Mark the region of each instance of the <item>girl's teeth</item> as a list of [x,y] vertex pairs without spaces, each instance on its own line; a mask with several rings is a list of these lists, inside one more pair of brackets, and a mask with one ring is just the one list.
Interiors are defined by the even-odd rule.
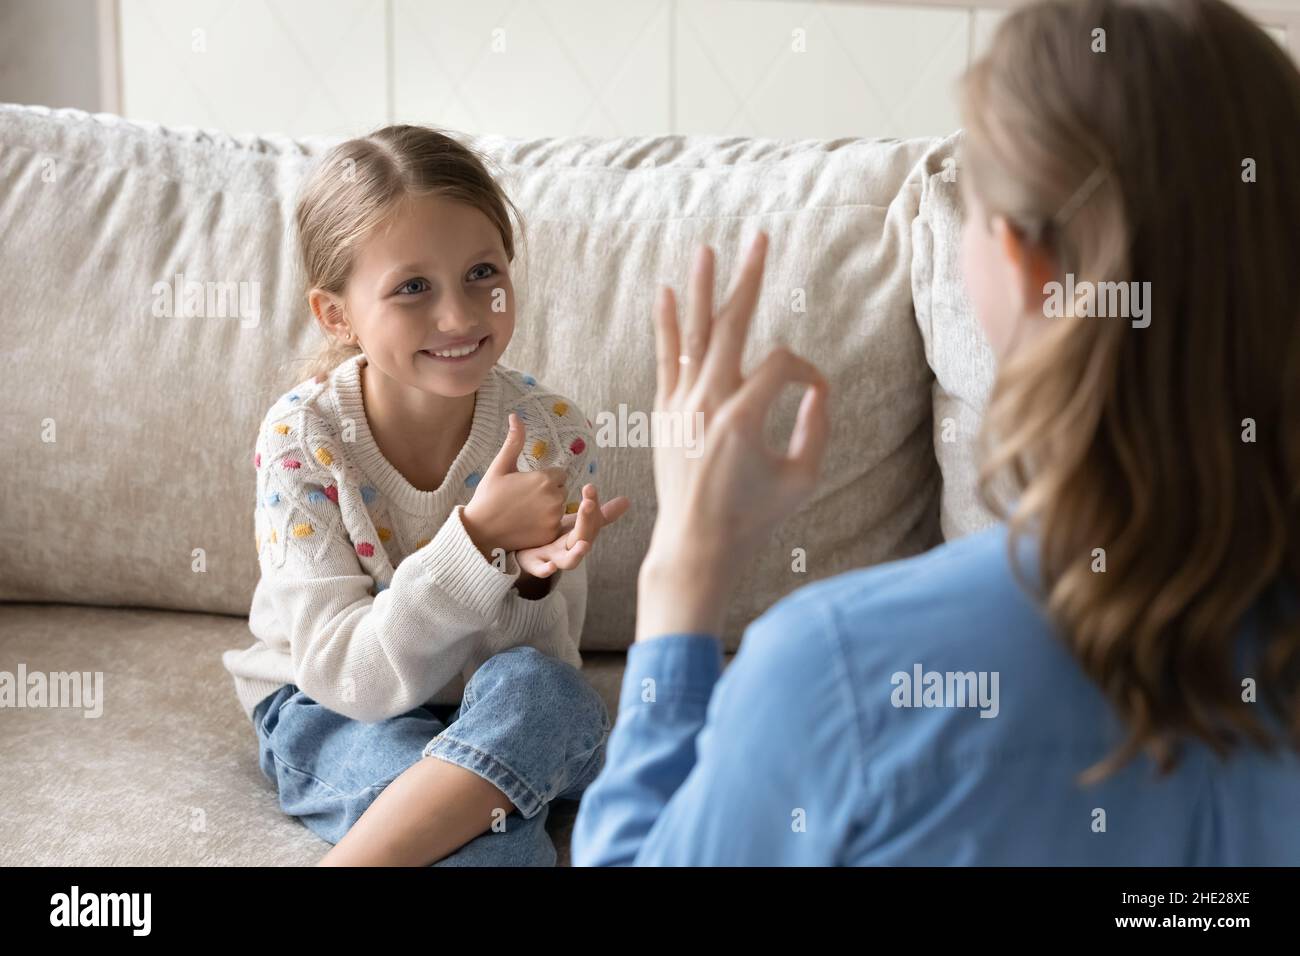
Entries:
[[456,349],[432,352],[431,354],[441,357],[452,358],[462,357],[476,351],[480,343],[475,343],[474,345],[466,346]]

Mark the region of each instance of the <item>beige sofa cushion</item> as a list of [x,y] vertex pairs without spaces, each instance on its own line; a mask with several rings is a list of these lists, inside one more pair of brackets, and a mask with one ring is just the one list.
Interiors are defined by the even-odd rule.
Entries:
[[941,523],[944,539],[952,539],[986,527],[994,520],[977,497],[977,437],[995,372],[994,358],[965,293],[960,270],[962,215],[956,160],[960,137],[957,133],[928,154],[917,173],[921,191],[919,211],[912,228],[913,263],[912,288],[917,323],[923,337],[927,362],[934,372],[933,393],[934,450],[943,478],[941,501]]
[[[0,866],[313,865],[329,847],[301,822],[281,812],[274,785],[258,769],[256,732],[235,701],[218,652],[245,640],[246,623],[236,617],[156,611],[20,604],[0,606],[0,670],[17,675],[20,662],[29,674],[102,674],[103,702],[96,717],[74,707],[5,709],[0,763]],[[625,655],[621,653],[591,653],[584,660],[584,672],[615,715]],[[546,825],[556,843],[560,864],[566,863],[576,803],[563,801],[553,804]]]
[[[0,318],[10,374],[4,413],[9,460],[0,538],[0,599],[98,603],[246,614],[255,578],[252,451],[257,424],[268,405],[299,378],[282,364],[313,351],[319,335],[308,317],[286,229],[297,184],[328,142],[245,137],[162,128],[69,111],[0,106],[0,198],[7,230],[0,260]],[[725,635],[733,648],[744,624],[786,592],[816,577],[925,549],[937,541],[939,479],[932,447],[930,372],[912,308],[915,279],[911,248],[923,185],[918,166],[934,142],[847,140],[824,143],[669,137],[619,140],[476,141],[499,165],[528,222],[517,285],[521,299],[517,332],[503,360],[576,399],[588,415],[651,409],[654,383],[651,301],[658,282],[685,283],[692,246],[707,239],[720,249],[720,287],[745,242],[760,226],[772,235],[772,256],[747,361],[781,341],[817,362],[831,378],[834,431],[818,495],[756,554],[735,556],[747,565]],[[625,648],[633,633],[635,573],[656,512],[649,448],[602,448],[598,476],[602,493],[631,495],[634,509],[601,540],[593,565],[584,649]],[[179,275],[198,281],[259,283],[258,319],[155,317],[155,284]],[[772,432],[788,432],[798,402],[792,390],[773,415]]]

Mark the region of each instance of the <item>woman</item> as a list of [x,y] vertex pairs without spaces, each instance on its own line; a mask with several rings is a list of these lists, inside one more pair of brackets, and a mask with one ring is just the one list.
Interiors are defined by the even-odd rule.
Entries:
[[[574,832],[575,864],[1300,864],[1300,591],[1300,272],[1291,265],[1300,226],[1300,74],[1272,40],[1220,0],[1095,0],[1028,7],[1008,18],[963,85],[967,132],[959,175],[967,205],[962,263],[976,313],[1000,360],[986,421],[985,495],[1005,523],[914,558],[803,587],[753,623],[724,677],[717,638],[738,565],[812,489],[828,433],[826,383],[809,363],[777,349],[748,377],[738,367],[761,279],[765,240],[755,242],[729,300],[713,314],[711,254],[697,258],[682,331],[670,290],[657,303],[659,409],[706,416],[706,454],[692,461],[675,448],[655,449],[660,513],[639,580],[638,627],[604,771],[586,794]],[[1137,282],[1145,314],[1099,318],[1081,296],[1058,318],[1052,282],[1071,280],[1077,291],[1104,282]],[[786,456],[764,447],[761,426],[772,399],[791,382],[808,388]],[[988,491],[1008,481],[1019,495],[1005,503]]]

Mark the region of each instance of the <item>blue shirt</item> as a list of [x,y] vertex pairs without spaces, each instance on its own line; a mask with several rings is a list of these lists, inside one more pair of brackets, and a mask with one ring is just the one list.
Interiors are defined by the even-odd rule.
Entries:
[[750,624],[737,657],[723,674],[720,642],[712,635],[665,635],[635,644],[628,655],[618,719],[609,741],[604,770],[583,796],[573,835],[574,864],[1300,865],[1300,762],[1293,751],[1236,750],[1226,763],[1200,744],[1189,744],[1175,772],[1160,779],[1148,758],[1138,757],[1102,783],[1084,788],[1075,778],[1123,740],[1122,728],[1108,703],[1060,642],[1040,609],[1014,579],[1001,525],[908,560],[839,575],[800,589]]

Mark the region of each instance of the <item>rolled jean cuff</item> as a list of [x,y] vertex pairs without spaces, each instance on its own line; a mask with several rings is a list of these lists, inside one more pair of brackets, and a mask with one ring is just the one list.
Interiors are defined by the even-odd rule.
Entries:
[[433,738],[425,747],[422,753],[423,757],[435,757],[465,769],[481,777],[502,791],[524,819],[530,819],[538,813],[547,802],[544,796],[526,782],[522,776],[498,758],[454,737],[449,733],[445,732]]

